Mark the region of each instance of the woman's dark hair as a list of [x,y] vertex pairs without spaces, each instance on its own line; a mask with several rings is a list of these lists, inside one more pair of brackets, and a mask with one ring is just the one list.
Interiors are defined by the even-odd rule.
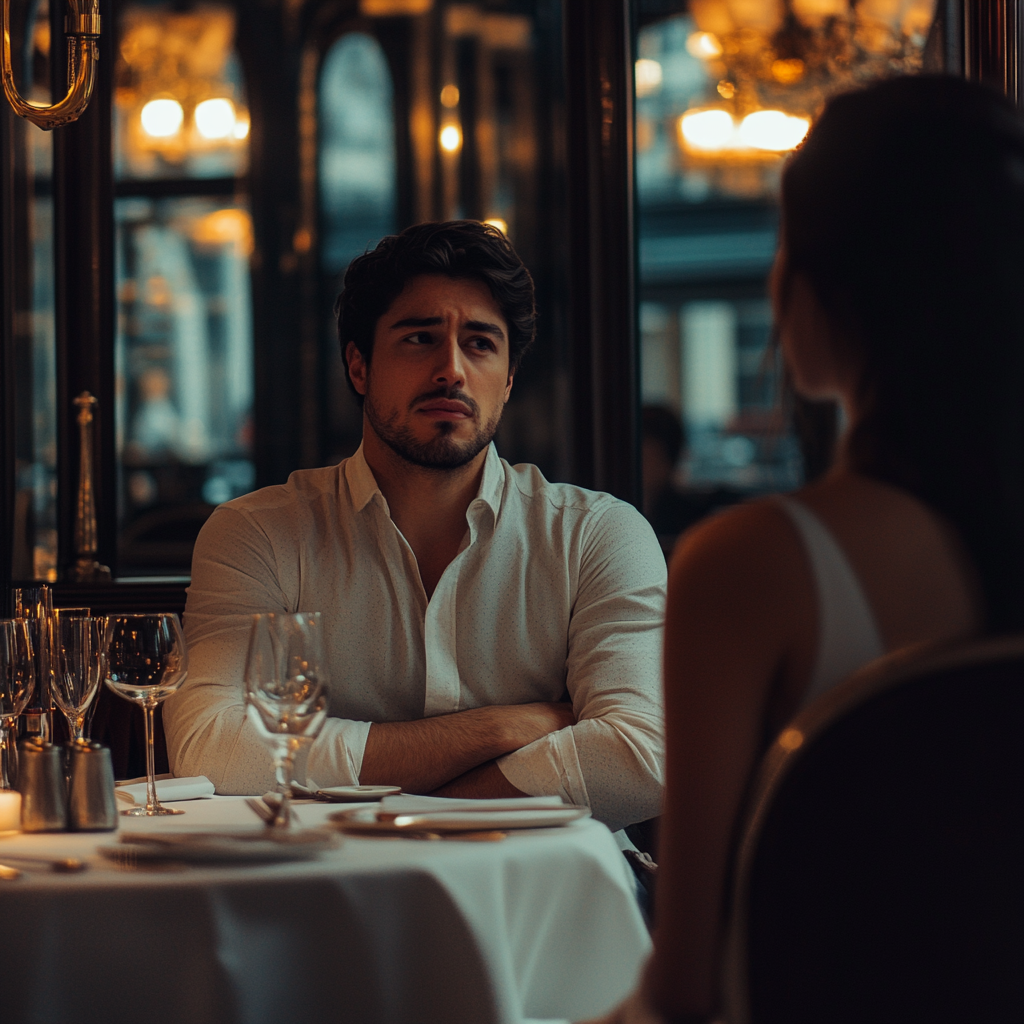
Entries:
[[956,529],[977,567],[990,631],[1024,629],[1024,123],[1009,101],[986,88],[951,77],[924,76],[894,79],[834,98],[785,171],[783,182],[783,233],[789,274],[803,273],[830,316],[845,326],[860,359],[860,417],[847,439],[852,468],[909,491],[941,514]]
[[487,285],[507,324],[509,333],[509,373],[515,372],[534,338],[536,313],[532,278],[506,237],[495,227],[474,220],[418,224],[381,240],[377,247],[354,259],[345,273],[343,289],[335,305],[338,333],[348,384],[352,387],[345,352],[348,343],[353,342],[367,363],[371,362],[376,325],[412,278],[423,275],[438,274],[454,278],[476,279]]

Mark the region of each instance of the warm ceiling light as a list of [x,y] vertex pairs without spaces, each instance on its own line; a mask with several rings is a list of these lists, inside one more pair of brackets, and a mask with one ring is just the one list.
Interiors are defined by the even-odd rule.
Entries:
[[439,137],[440,146],[443,150],[450,153],[455,153],[460,150],[462,143],[462,134],[460,128],[456,125],[450,124],[442,128]]
[[652,59],[642,58],[635,62],[635,76],[636,96],[640,98],[657,92],[661,85],[663,77],[662,65],[657,61]]
[[442,89],[440,95],[440,100],[443,106],[450,109],[458,105],[460,98],[460,92],[457,86],[453,84],[447,84]]
[[173,136],[180,130],[184,119],[184,112],[180,103],[173,99],[155,99],[146,103],[141,112],[141,121],[143,129],[148,135],[158,138],[165,138]]
[[503,219],[495,216],[484,221],[484,223],[496,228],[498,230],[503,234],[507,236],[508,230],[507,222]]
[[250,120],[248,115],[244,113],[237,115],[233,133],[234,138],[238,140],[243,140],[248,137],[250,130]]
[[687,145],[699,150],[714,151],[728,147],[734,138],[735,131],[733,119],[727,111],[715,109],[688,112],[681,116],[679,124],[681,133]]
[[715,34],[705,31],[693,32],[687,39],[686,48],[690,54],[699,59],[713,59],[722,55],[723,51],[722,45]]
[[215,98],[201,102],[196,106],[194,115],[196,127],[200,135],[209,140],[218,140],[230,138],[234,135],[236,124],[235,108],[232,102],[225,98]]
[[430,11],[433,5],[433,0],[360,0],[359,6],[361,15],[372,17],[414,16]]
[[757,149],[776,152],[782,152],[794,149],[805,138],[810,126],[809,119],[788,115],[778,110],[762,110],[746,115],[739,127],[739,137],[744,144]]

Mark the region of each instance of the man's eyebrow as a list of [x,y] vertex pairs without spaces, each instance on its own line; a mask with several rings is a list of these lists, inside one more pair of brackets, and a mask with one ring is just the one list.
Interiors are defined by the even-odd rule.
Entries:
[[506,333],[499,325],[481,321],[467,321],[464,326],[468,330],[475,331],[492,335],[499,339],[504,339]]
[[440,325],[443,322],[441,317],[428,317],[424,318],[410,317],[397,321],[391,325],[389,329],[398,329],[408,327],[427,327]]
[[[391,324],[389,329],[395,330],[412,327],[416,328],[437,326],[443,323],[442,317],[408,317]],[[500,340],[505,338],[505,331],[497,324],[481,321],[467,321],[463,326],[468,330],[492,335]]]

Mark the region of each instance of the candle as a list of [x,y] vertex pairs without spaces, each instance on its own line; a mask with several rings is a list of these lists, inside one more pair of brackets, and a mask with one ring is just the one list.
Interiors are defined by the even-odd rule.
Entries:
[[21,796],[20,792],[8,790],[0,790],[0,832],[11,830],[19,830],[21,826]]

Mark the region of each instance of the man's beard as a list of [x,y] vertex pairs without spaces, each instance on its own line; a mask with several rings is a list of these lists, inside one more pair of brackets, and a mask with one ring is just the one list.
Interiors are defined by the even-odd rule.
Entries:
[[[408,426],[396,426],[398,411],[385,420],[377,410],[369,393],[364,398],[364,412],[376,435],[400,458],[418,467],[442,471],[458,469],[472,461],[493,440],[504,409],[501,405],[491,421],[481,425],[472,437],[463,441],[455,441],[452,436],[458,424],[451,421],[436,422],[436,435],[428,441],[419,441]],[[417,397],[411,405],[434,399],[443,399],[462,402],[478,417],[480,411],[477,403],[457,389],[442,389]]]

